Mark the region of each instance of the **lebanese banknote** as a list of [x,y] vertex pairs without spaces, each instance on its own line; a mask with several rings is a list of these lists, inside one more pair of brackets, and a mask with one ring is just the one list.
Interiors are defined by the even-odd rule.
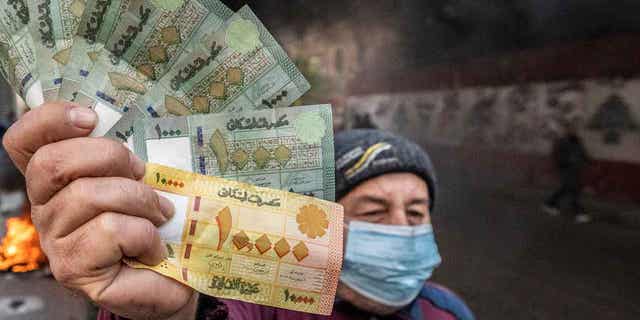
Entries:
[[85,0],[30,0],[26,2],[32,22],[30,26],[30,31],[34,40],[37,59],[37,63],[45,101],[54,101],[58,99],[58,94],[62,81],[63,68],[69,62],[73,40],[85,10]]
[[117,26],[118,20],[113,18],[125,4],[129,0],[86,0],[84,11],[77,30],[73,38],[73,44],[69,53],[69,58],[62,71],[62,80],[58,96],[59,100],[75,101],[85,106],[94,108],[99,117],[98,125],[92,134],[94,136],[104,136],[129,110],[125,108],[112,108],[106,105],[92,105],[90,100],[76,101],[81,84],[86,81],[98,55]]
[[[218,0],[164,1],[146,0],[126,2],[111,14],[105,16],[105,20],[113,20],[114,29],[101,48],[91,52],[91,63],[85,66],[84,78],[74,96],[75,102],[100,110],[106,110],[107,115],[103,115],[100,119],[110,119],[109,129],[120,122],[119,126],[131,129],[139,109],[135,104],[137,97],[147,92],[158,78],[162,76],[180,54],[183,48],[198,27],[212,30],[216,30],[233,13]],[[106,135],[115,137],[120,130],[109,130]],[[77,51],[73,54],[89,55],[85,52]]]
[[225,113],[167,118],[150,118],[137,120],[133,139],[135,153],[147,161],[205,175],[221,177],[261,186],[309,195],[332,201],[335,196],[334,156],[331,105],[317,105],[291,108],[285,108],[237,113]]
[[29,107],[35,107],[41,105],[44,101],[40,79],[36,66],[36,60],[37,56],[33,39],[29,30],[29,25],[32,21],[27,5],[27,0],[7,0],[0,10],[0,70],[3,76],[14,89],[25,101]]
[[138,104],[147,116],[160,117],[171,115],[185,115],[201,113],[232,112],[248,111],[288,106],[310,89],[309,84],[274,38],[254,14],[249,7],[245,6],[236,13],[216,32],[201,28],[185,52],[170,71],[161,78],[157,85],[141,98]]
[[60,100],[73,100],[78,89],[88,74],[88,70],[92,67],[96,53],[103,48],[105,43],[112,33],[116,26],[117,20],[112,18],[123,4],[126,0],[86,0],[85,7],[78,28],[73,36],[73,44],[69,54],[69,58],[63,69],[63,79],[59,93]]
[[169,254],[158,266],[148,266],[131,259],[124,259],[132,267],[150,269],[183,283],[204,294],[304,312],[329,315],[332,311],[342,260],[343,208],[338,204],[283,191],[264,188],[214,177],[204,176],[154,164],[148,164],[144,182],[172,201],[176,208],[176,215],[165,225],[159,229],[161,237],[166,243]]

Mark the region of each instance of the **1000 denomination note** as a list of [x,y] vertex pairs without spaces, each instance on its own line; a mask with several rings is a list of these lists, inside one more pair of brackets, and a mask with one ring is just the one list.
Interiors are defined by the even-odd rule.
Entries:
[[331,314],[342,262],[343,208],[338,204],[283,191],[263,188],[224,179],[199,175],[163,166],[148,164],[144,181],[173,202],[176,208],[176,214],[167,224],[160,228],[160,236],[167,244],[169,256],[158,266],[147,266],[129,259],[125,260],[130,266],[153,270],[187,285],[205,294],[287,309],[326,315]]
[[58,99],[58,94],[63,80],[62,75],[64,67],[69,61],[74,38],[86,7],[85,0],[28,0],[27,3],[31,19],[30,30],[34,40],[43,92],[45,101],[54,101]]
[[205,175],[216,176],[261,186],[309,195],[332,201],[335,196],[334,152],[331,105],[317,105],[291,108],[281,108],[261,111],[196,115],[184,117],[141,119],[135,125],[134,146],[135,152],[142,158],[151,162]]
[[2,75],[14,89],[25,101],[29,107],[36,107],[40,105],[44,102],[42,91],[42,85],[40,81],[40,76],[36,68],[36,52],[34,40],[29,30],[29,24],[33,23],[25,0],[14,0],[5,4],[0,12],[0,71]]
[[287,107],[309,90],[310,86],[283,49],[249,8],[245,6],[236,13],[216,32],[209,29],[200,29],[188,48],[168,73],[162,77],[156,86],[140,100],[138,104],[147,116],[158,117],[173,115],[186,115],[202,113],[233,112]]
[[76,102],[98,109],[108,107],[121,113],[121,118],[114,117],[118,127],[108,132],[107,136],[117,137],[131,130],[139,110],[135,103],[139,96],[145,94],[173,63],[198,27],[204,27],[215,31],[233,12],[217,0],[197,0],[166,2],[151,0],[129,2],[113,14],[113,19],[118,21],[113,31],[101,49],[94,52],[93,63],[87,71],[86,77],[76,94]]

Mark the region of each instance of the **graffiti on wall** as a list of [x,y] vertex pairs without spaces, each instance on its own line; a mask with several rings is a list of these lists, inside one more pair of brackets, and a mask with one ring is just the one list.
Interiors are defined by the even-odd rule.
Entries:
[[588,149],[598,157],[640,162],[640,93],[640,79],[624,80],[593,80],[519,84],[514,86],[464,88],[453,90],[430,91],[396,94],[383,94],[349,97],[346,103],[348,109],[361,117],[368,115],[369,120],[380,128],[387,129],[412,138],[417,141],[455,146],[496,149],[526,153],[547,153],[555,136],[569,123],[588,139]]
[[588,128],[603,131],[603,143],[608,144],[620,144],[621,135],[629,131],[634,131],[638,129],[638,125],[637,124],[631,115],[630,106],[624,99],[624,98],[616,94],[612,94],[606,101],[599,106],[596,112],[590,119]]

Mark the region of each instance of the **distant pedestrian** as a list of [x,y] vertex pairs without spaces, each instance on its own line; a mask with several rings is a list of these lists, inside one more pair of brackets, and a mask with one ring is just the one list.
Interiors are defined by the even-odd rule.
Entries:
[[552,194],[543,207],[544,211],[553,216],[560,214],[559,206],[560,202],[566,198],[570,201],[571,208],[576,223],[587,223],[592,220],[591,216],[585,212],[580,202],[580,199],[583,187],[582,178],[584,170],[587,166],[590,160],[587,152],[580,137],[579,137],[573,124],[565,123],[565,131],[562,136],[558,136],[554,142],[551,155],[556,169],[561,180],[561,185],[557,191]]

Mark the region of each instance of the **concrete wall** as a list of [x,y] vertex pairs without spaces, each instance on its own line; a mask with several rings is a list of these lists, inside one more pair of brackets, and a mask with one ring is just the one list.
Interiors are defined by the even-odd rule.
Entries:
[[[571,82],[535,83],[516,86],[488,87],[473,87],[454,90],[425,91],[408,93],[363,95],[349,97],[346,101],[347,108],[353,114],[368,114],[374,123],[383,128],[395,131],[423,142],[478,149],[484,149],[543,155],[549,153],[553,129],[561,127],[560,122],[567,119],[576,125],[590,154],[596,159],[640,164],[640,104],[640,79],[620,80],[605,80],[594,79]],[[592,127],[594,119],[603,120],[622,117],[627,127],[616,130],[615,125],[603,128]],[[619,133],[619,140],[604,138],[609,130]],[[607,101],[615,101],[619,108],[608,105]]]
[[[591,79],[582,81],[535,83],[513,86],[480,87],[400,93],[351,96],[345,102],[350,120],[367,114],[376,126],[404,135],[446,155],[461,170],[467,170],[473,179],[483,179],[506,186],[550,187],[557,183],[551,162],[548,158],[554,132],[561,122],[568,120],[575,124],[590,155],[595,161],[586,174],[586,181],[589,192],[603,196],[640,201],[640,91],[640,79],[617,80],[599,79]],[[595,122],[608,122],[608,127],[594,126]],[[618,123],[627,126],[616,130]]]

